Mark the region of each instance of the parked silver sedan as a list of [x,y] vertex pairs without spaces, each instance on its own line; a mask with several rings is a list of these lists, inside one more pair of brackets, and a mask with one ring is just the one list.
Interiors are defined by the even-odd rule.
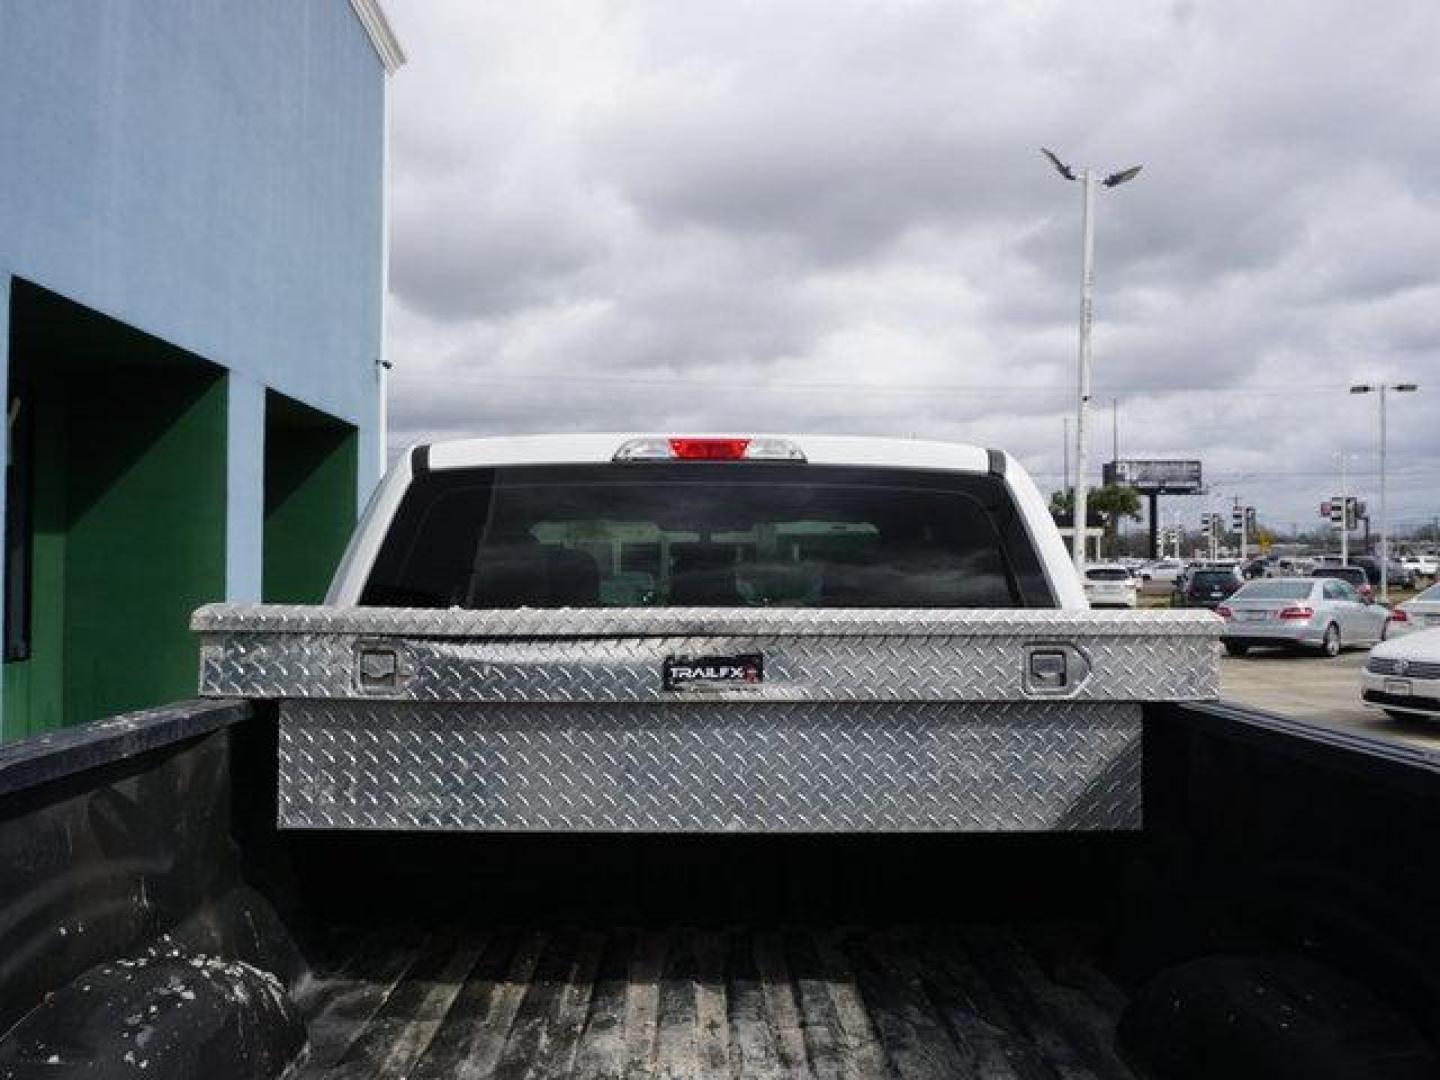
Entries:
[[1372,645],[1384,639],[1390,610],[1363,598],[1349,582],[1333,578],[1289,579],[1264,579],[1246,583],[1215,610],[1226,621],[1221,640],[1230,655],[1243,655],[1253,646],[1283,646],[1313,648],[1332,658],[1346,646]]

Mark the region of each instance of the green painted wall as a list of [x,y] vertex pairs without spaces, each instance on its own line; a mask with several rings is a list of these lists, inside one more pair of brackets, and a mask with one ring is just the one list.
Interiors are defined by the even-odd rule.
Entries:
[[14,739],[194,694],[197,650],[187,622],[194,607],[225,595],[226,385],[219,368],[180,354],[161,355],[130,340],[106,341],[107,349],[70,351],[38,337],[23,344],[11,373],[30,385],[35,405],[34,513],[31,658],[4,665],[5,736]]
[[358,437],[355,429],[271,391],[266,396],[265,457],[265,504],[262,597],[268,603],[320,603],[351,533],[357,514]]
[[65,722],[77,723],[194,694],[197,675],[197,646],[187,624],[194,608],[224,596],[225,574],[226,391],[223,378],[197,363],[194,370],[157,368],[123,373],[71,398],[68,481],[69,527],[65,553]]

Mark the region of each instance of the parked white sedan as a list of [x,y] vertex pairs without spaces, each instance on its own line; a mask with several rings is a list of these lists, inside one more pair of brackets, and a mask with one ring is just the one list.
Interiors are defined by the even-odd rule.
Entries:
[[1440,584],[1431,586],[1404,603],[1397,605],[1391,613],[1388,636],[1397,637],[1440,626]]
[[1366,705],[1382,710],[1395,719],[1413,719],[1419,717],[1440,717],[1440,629],[1431,629],[1377,645],[1371,652],[1362,675],[1361,697]]

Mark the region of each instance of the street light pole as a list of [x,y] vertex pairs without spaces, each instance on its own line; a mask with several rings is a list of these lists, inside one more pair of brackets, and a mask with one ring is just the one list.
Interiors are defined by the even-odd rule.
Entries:
[[1093,283],[1094,221],[1097,186],[1116,187],[1134,178],[1142,167],[1137,166],[1104,176],[1087,167],[1077,171],[1060,160],[1053,152],[1042,148],[1042,152],[1065,180],[1080,182],[1082,187],[1082,260],[1078,366],[1076,442],[1076,472],[1072,510],[1073,514],[1072,556],[1078,571],[1083,572],[1086,561],[1086,532],[1088,501],[1088,451],[1087,426],[1091,385],[1091,329],[1093,321]]
[[1386,397],[1388,390],[1403,393],[1415,392],[1420,388],[1415,383],[1382,384],[1358,384],[1350,387],[1350,394],[1378,393],[1379,403],[1379,465],[1380,469],[1379,486],[1380,518],[1380,569],[1381,603],[1388,603],[1388,573],[1389,551],[1387,492],[1387,426]]
[[1388,565],[1389,559],[1388,544],[1387,481],[1387,440],[1386,407],[1387,387],[1382,384],[1379,391],[1379,469],[1380,539],[1381,603],[1388,603]]
[[1086,168],[1081,175],[1083,192],[1081,297],[1078,357],[1078,376],[1076,478],[1074,505],[1075,531],[1073,535],[1072,553],[1077,569],[1083,573],[1087,559],[1085,542],[1088,522],[1088,449],[1087,426],[1091,385],[1091,329],[1093,321],[1093,278],[1095,179],[1093,171]]

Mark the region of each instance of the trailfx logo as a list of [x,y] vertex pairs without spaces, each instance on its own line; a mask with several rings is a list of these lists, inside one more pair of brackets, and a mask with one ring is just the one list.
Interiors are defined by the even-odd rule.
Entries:
[[764,677],[763,654],[756,653],[730,656],[670,656],[665,659],[662,668],[663,689],[670,691],[721,687],[738,688],[762,684]]

